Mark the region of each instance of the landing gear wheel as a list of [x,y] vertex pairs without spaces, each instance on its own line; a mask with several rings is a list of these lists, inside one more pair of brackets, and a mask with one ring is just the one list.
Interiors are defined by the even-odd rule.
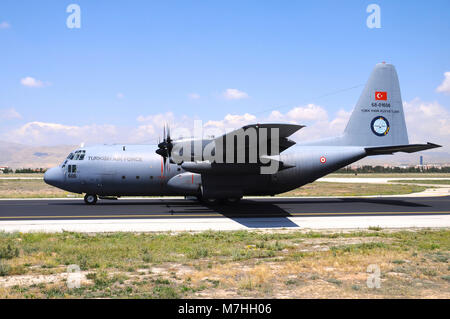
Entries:
[[204,199],[202,200],[208,204],[210,204],[214,205],[219,203],[219,200],[215,198],[206,198],[208,199]]
[[233,198],[228,198],[226,199],[227,203],[234,204],[239,203],[239,201],[243,198],[241,197],[235,197]]
[[97,201],[97,195],[90,194],[86,194],[84,197],[84,200],[87,205],[95,205]]

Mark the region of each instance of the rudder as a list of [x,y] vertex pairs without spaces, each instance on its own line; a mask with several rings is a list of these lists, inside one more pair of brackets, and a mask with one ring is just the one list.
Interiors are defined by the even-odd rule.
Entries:
[[380,63],[375,66],[371,74],[367,83],[352,113],[350,119],[344,132],[344,137],[345,145],[363,146],[380,146],[403,145],[409,144],[398,78],[395,68],[392,64]]

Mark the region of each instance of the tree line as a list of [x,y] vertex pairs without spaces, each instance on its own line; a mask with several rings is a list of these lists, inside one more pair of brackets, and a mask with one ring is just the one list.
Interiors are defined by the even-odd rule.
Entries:
[[397,167],[391,167],[377,166],[365,165],[357,168],[345,167],[340,169],[335,173],[347,173],[351,174],[360,173],[450,173],[450,166],[445,166],[440,168],[436,167],[409,167],[405,168]]
[[5,168],[3,171],[4,174],[15,173],[46,173],[44,172],[48,169],[42,168],[21,168],[13,170],[14,169],[9,168]]

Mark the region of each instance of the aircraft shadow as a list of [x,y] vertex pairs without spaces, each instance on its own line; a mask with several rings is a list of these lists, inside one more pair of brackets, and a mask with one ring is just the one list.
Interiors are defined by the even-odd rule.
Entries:
[[284,227],[288,228],[293,227],[298,227],[300,226],[293,222],[288,217],[292,216],[290,213],[276,205],[269,203],[262,203],[249,200],[243,200],[240,202],[235,204],[221,205],[216,205],[202,204],[210,210],[218,213],[248,228],[277,228]]
[[[258,206],[258,204],[263,211],[273,211],[268,207],[280,204],[301,204],[320,205],[324,204],[328,205],[333,204],[352,203],[367,203],[372,204],[393,206],[412,207],[432,207],[429,205],[411,201],[411,199],[406,200],[402,199],[386,198],[343,198],[322,199],[300,198],[296,199],[279,197],[281,198],[257,200],[259,199],[250,199],[242,200],[239,204],[231,205],[227,205],[224,207],[241,207],[245,212],[249,211],[249,207],[244,206],[250,204]],[[134,201],[130,199],[123,198],[118,200],[102,200],[97,203],[97,205],[106,206],[111,205],[118,206],[122,205],[127,206],[132,206],[153,205],[166,206],[190,203],[196,203],[196,201],[191,201],[183,199],[153,199]],[[72,202],[56,202],[48,203],[48,205],[86,205],[79,201],[74,201]],[[213,207],[219,207],[219,205],[209,205],[203,204],[204,206]]]
[[423,204],[421,203],[413,202],[406,200],[399,199],[367,198],[348,198],[342,197],[344,198],[322,199],[312,199],[308,198],[302,199],[290,199],[289,201],[277,200],[276,199],[267,201],[266,203],[279,204],[288,204],[286,203],[295,204],[315,204],[319,205],[324,204],[328,205],[332,204],[353,203],[365,203],[383,205],[393,206],[414,207],[432,207],[429,205]]
[[[157,214],[183,215],[182,219],[192,213],[196,218],[215,213],[232,220],[248,228],[290,228],[299,226],[289,218],[294,216],[288,211],[304,212],[313,217],[317,212],[353,212],[374,210],[377,205],[383,205],[393,207],[404,207],[412,211],[419,207],[432,207],[409,198],[402,199],[390,198],[336,198],[312,199],[308,198],[288,199],[277,198],[263,199],[244,199],[234,204],[213,204],[201,203],[195,200],[175,199],[152,199],[136,201],[125,198],[111,201],[105,200],[99,201],[97,205],[89,207],[89,211],[101,214],[103,210],[112,213],[122,214],[128,206],[127,213],[134,214],[144,213],[148,214],[149,210]],[[49,205],[70,205],[85,206],[83,202],[77,201],[69,202],[49,203]],[[210,215],[208,217],[215,218]]]

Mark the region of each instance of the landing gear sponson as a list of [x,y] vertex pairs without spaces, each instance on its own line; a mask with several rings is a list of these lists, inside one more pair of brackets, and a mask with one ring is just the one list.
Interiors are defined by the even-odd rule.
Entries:
[[[197,196],[193,198],[196,198],[198,201],[214,205],[226,203],[233,204],[238,203],[241,199],[242,197],[219,199],[214,198],[204,199],[200,196]],[[97,195],[93,194],[86,194],[84,197],[84,202],[88,205],[94,205],[97,203],[98,197]],[[116,198],[100,197],[100,199],[118,199]],[[188,199],[187,196],[186,199]]]

